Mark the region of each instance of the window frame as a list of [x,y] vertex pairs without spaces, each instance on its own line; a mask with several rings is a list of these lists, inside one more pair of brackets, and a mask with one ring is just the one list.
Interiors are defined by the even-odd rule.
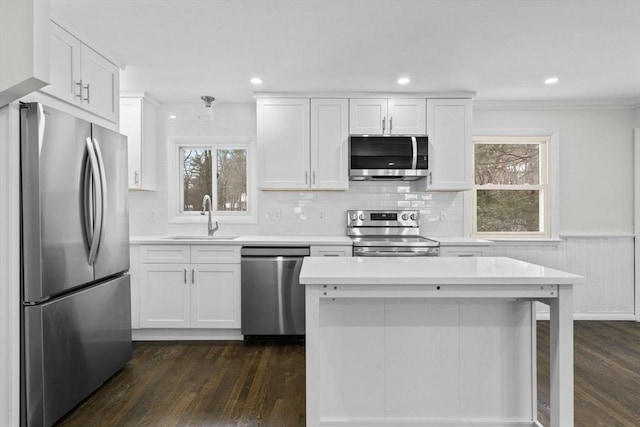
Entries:
[[[558,239],[559,235],[559,190],[558,186],[559,168],[559,133],[557,129],[476,129],[473,134],[472,145],[472,188],[469,199],[470,213],[467,217],[469,233],[472,237],[484,239],[499,240],[531,240]],[[540,161],[540,174],[541,180],[538,185],[497,185],[493,184],[475,185],[475,143],[494,143],[499,144],[518,143],[527,144],[536,143],[541,144]],[[540,190],[541,194],[540,219],[543,225],[541,231],[533,232],[482,232],[477,230],[477,190],[499,190],[501,189],[510,190]]]
[[[184,196],[182,190],[182,182],[183,178],[181,148],[220,150],[221,149],[245,149],[247,153],[247,211],[223,211],[213,210],[212,214],[219,223],[257,224],[257,183],[255,163],[256,143],[255,137],[229,136],[212,136],[210,137],[169,137],[168,168],[168,187],[169,223],[198,224],[207,222],[207,216],[200,215],[200,211],[183,212],[181,204]],[[217,204],[217,194],[212,194],[212,205],[215,210]],[[216,188],[216,178],[214,173],[212,188]]]

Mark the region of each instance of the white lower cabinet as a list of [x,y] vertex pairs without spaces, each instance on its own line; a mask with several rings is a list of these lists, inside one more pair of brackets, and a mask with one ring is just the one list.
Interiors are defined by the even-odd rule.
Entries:
[[346,257],[351,257],[353,252],[352,246],[310,246],[310,256],[315,257],[327,256]]
[[[140,328],[240,328],[240,246],[208,245],[141,245],[140,250]],[[192,260],[199,261],[192,264]]]
[[472,257],[491,256],[491,246],[440,246],[440,256],[445,257]]

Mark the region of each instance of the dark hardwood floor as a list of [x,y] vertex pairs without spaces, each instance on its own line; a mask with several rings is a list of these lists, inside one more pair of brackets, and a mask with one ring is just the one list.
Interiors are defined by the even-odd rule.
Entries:
[[[248,342],[136,342],[133,360],[100,389],[59,422],[57,426],[245,426],[283,427],[304,425],[305,404],[304,343],[249,343]],[[593,322],[575,321],[575,425],[580,427],[615,426],[640,427],[640,322]],[[539,420],[545,426],[549,420],[548,399],[549,393],[548,322],[538,322],[538,382]]]

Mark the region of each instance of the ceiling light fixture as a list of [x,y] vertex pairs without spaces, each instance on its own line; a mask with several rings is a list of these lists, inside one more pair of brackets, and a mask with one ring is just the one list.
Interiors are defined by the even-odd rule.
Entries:
[[399,84],[402,85],[406,85],[410,83],[410,79],[407,77],[402,77],[397,80],[398,85]]
[[545,79],[544,83],[548,85],[550,85],[555,84],[559,82],[559,78],[557,77],[550,77],[546,79]]
[[199,117],[199,118],[203,118],[209,120],[213,120],[213,114],[212,103],[215,99],[214,97],[205,95],[206,96],[201,96],[201,100],[204,101],[204,105],[202,109],[202,113]]
[[255,85],[259,85],[262,84],[262,79],[258,77],[254,77],[250,79],[250,82]]

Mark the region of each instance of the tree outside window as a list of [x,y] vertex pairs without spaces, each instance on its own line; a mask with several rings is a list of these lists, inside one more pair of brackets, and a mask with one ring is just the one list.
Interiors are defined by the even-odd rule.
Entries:
[[182,177],[181,200],[181,213],[198,211],[202,210],[202,201],[205,195],[211,195],[214,205],[214,210],[221,212],[247,212],[247,149],[243,148],[186,147],[180,147],[180,168]]
[[474,219],[473,230],[475,235],[510,236],[549,236],[549,187],[547,166],[548,138],[544,137],[474,137]]

